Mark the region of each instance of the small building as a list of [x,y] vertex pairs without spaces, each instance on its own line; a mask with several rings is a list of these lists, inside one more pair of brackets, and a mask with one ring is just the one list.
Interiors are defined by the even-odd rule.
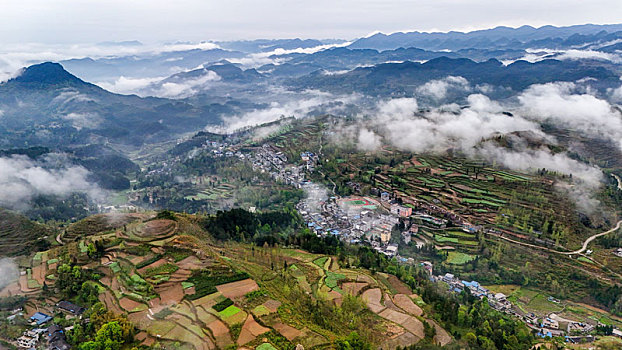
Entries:
[[622,257],[622,248],[618,248],[612,252],[614,256]]
[[451,283],[454,279],[454,275],[450,273],[446,273],[441,279],[445,282],[447,283]]
[[505,302],[506,300],[506,295],[502,293],[495,293],[493,297],[495,301],[500,302]]
[[17,339],[16,341],[18,346],[19,347],[28,349],[35,348],[37,343],[37,339],[23,335]]
[[595,341],[595,337],[591,335],[586,335],[588,336],[566,336],[565,338],[567,343],[568,342],[574,344],[579,344],[590,343]]
[[432,274],[433,270],[433,264],[429,261],[423,261],[422,263],[421,261],[421,266],[430,274]]
[[537,324],[537,320],[538,318],[533,312],[525,315],[524,314],[524,319],[527,323],[534,324],[534,325]]
[[412,208],[404,206],[397,204],[392,204],[390,210],[392,214],[397,215],[401,217],[408,217],[412,215]]
[[581,333],[587,333],[591,332],[594,328],[595,327],[591,325],[586,323],[578,322],[570,322],[567,327],[567,331],[569,335],[571,335]]
[[552,319],[548,317],[547,317],[543,319],[541,325],[542,328],[555,329],[559,329],[559,325],[558,321]]
[[60,301],[60,302],[56,304],[57,308],[63,312],[71,314],[74,316],[79,316],[87,310],[85,308],[72,303],[67,301]]
[[36,312],[33,316],[30,317],[30,321],[34,323],[38,326],[42,325],[52,320],[52,317],[46,314],[40,312]]
[[47,331],[48,350],[67,350],[72,347],[67,343],[65,334],[64,329],[60,326],[55,324],[49,327]]
[[385,250],[385,255],[392,257],[396,256],[398,251],[398,245],[394,244],[391,244],[387,246]]
[[387,192],[382,192],[381,195],[381,201],[386,202],[390,201],[390,194]]

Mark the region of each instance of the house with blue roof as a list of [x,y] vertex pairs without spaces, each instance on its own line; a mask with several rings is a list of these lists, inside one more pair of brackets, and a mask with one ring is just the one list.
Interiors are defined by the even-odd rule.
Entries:
[[39,326],[48,322],[51,320],[52,320],[52,316],[50,316],[46,314],[40,312],[36,312],[33,316],[30,317],[31,322],[33,322],[37,324],[37,326]]

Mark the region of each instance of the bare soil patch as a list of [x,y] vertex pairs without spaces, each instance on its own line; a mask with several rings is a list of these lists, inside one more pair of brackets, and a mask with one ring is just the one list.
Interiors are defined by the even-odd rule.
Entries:
[[373,289],[369,289],[362,293],[362,298],[366,303],[370,310],[375,313],[379,313],[386,308],[381,304],[382,292],[378,287]]
[[151,264],[137,270],[138,273],[142,275],[144,275],[147,269],[154,268],[161,266],[167,263],[168,261],[164,259],[159,259]]
[[15,295],[20,293],[21,292],[20,287],[18,282],[16,282],[10,284],[3,289],[0,293],[0,297],[5,297]]
[[359,293],[364,287],[368,285],[368,283],[362,282],[345,282],[347,283],[343,283],[341,289],[345,292],[355,296],[359,294]]
[[396,276],[392,275],[388,275],[387,278],[392,287],[399,293],[408,295],[412,293],[412,291],[406,284],[399,280]]
[[243,326],[239,337],[237,341],[238,345],[243,345],[255,339],[256,337],[269,331],[269,329],[260,325],[254,320],[253,316],[249,314]]
[[386,341],[387,348],[407,347],[407,346],[414,345],[422,339],[409,332],[404,332],[397,336]]
[[242,281],[233,282],[217,286],[217,290],[225,296],[232,299],[237,298],[243,296],[248,293],[259,289],[258,284],[252,279],[241,280]]
[[41,264],[32,268],[32,273],[33,279],[34,279],[41,285],[43,285],[45,280],[45,274],[47,265],[45,262]]
[[277,323],[273,325],[273,328],[290,341],[302,335],[303,333],[299,330],[286,324],[282,323]]
[[171,233],[175,230],[176,226],[176,222],[171,220],[159,219],[161,220],[154,220],[144,223],[140,230],[135,233],[139,236],[144,237],[163,236]]
[[195,256],[191,255],[180,261],[175,264],[181,269],[190,270],[196,270],[202,268],[204,264]]
[[219,320],[215,320],[207,325],[207,327],[211,330],[213,335],[216,337],[218,337],[229,334],[229,330],[227,326],[221,321]]
[[277,312],[278,307],[282,306],[281,305],[281,302],[276,300],[270,299],[263,303],[264,306],[269,309],[271,313],[273,313]]
[[409,317],[406,322],[404,322],[401,326],[418,337],[422,339],[425,337],[423,323],[418,319],[414,317]]
[[144,305],[131,299],[126,297],[124,297],[119,300],[119,304],[120,304],[122,308],[129,312],[142,305]]
[[423,310],[412,301],[407,295],[402,294],[398,294],[393,297],[394,304],[411,315],[420,316],[423,314]]
[[115,300],[116,300],[109,290],[107,290],[103,293],[99,294],[99,300],[106,305],[107,309],[115,313],[116,314],[122,314],[123,312],[116,303]]
[[429,319],[425,321],[429,323],[427,324],[433,325],[436,331],[436,334],[434,338],[435,342],[441,345],[442,346],[444,346],[448,344],[452,341],[452,338],[450,334],[437,323],[434,321]]
[[160,290],[156,289],[160,297],[162,304],[168,305],[177,304],[182,300],[185,294],[181,284],[173,284],[166,288]]

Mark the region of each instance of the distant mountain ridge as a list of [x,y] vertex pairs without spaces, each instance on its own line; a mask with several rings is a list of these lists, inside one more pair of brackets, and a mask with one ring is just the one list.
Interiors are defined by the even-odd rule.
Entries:
[[33,65],[26,68],[16,77],[12,79],[10,79],[16,83],[27,84],[33,84],[42,86],[53,85],[58,85],[62,84],[67,85],[75,85],[86,84],[85,82],[68,72],[58,63],[47,62],[39,64]]
[[503,27],[466,32],[451,31],[446,33],[440,32],[401,32],[389,34],[378,33],[368,37],[358,39],[348,46],[349,48],[387,50],[414,47],[430,50],[455,50],[471,48],[522,48],[541,47],[558,48],[584,44],[588,42],[614,40],[622,37],[622,24],[598,25],[586,24],[563,27],[557,27],[549,25],[537,28],[530,26],[522,26],[517,28]]
[[605,88],[609,86],[619,85],[619,75],[615,72],[602,65],[594,65],[578,61],[545,60],[533,63],[518,61],[506,66],[496,59],[491,59],[484,62],[477,62],[464,58],[456,58],[440,57],[421,63],[408,61],[401,63],[389,63],[376,65],[369,67],[361,67],[342,74],[325,74],[318,72],[292,80],[291,85],[296,88],[307,89],[319,89],[338,93],[357,92],[371,95],[394,96],[408,96],[413,94],[414,87],[422,85],[431,80],[444,78],[448,76],[460,76],[465,78],[473,84],[485,84],[509,89],[508,93],[519,91],[533,84],[539,84],[557,81],[576,81],[581,79],[590,78],[596,79],[595,86]]
[[0,118],[0,148],[28,147],[34,145],[59,147],[111,142],[137,146],[147,142],[158,142],[186,132],[193,132],[210,124],[217,124],[221,122],[220,116],[224,113],[234,113],[235,107],[226,103],[222,104],[196,105],[187,104],[182,108],[170,108],[176,105],[177,101],[163,98],[142,98],[135,95],[121,95],[110,92],[95,85],[84,81],[68,72],[58,63],[45,62],[25,68],[18,76],[0,84],[0,105],[2,109],[2,118]]

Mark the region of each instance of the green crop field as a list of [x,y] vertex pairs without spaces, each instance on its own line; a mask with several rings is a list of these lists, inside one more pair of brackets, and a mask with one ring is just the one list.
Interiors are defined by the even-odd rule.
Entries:
[[452,251],[448,253],[447,263],[455,265],[461,265],[469,262],[475,259],[475,256],[460,252]]
[[230,306],[223,310],[218,313],[222,318],[227,318],[235,315],[239,313],[241,310],[237,307],[233,305]]
[[314,264],[323,269],[326,262],[329,258],[327,257],[322,257],[313,261]]

